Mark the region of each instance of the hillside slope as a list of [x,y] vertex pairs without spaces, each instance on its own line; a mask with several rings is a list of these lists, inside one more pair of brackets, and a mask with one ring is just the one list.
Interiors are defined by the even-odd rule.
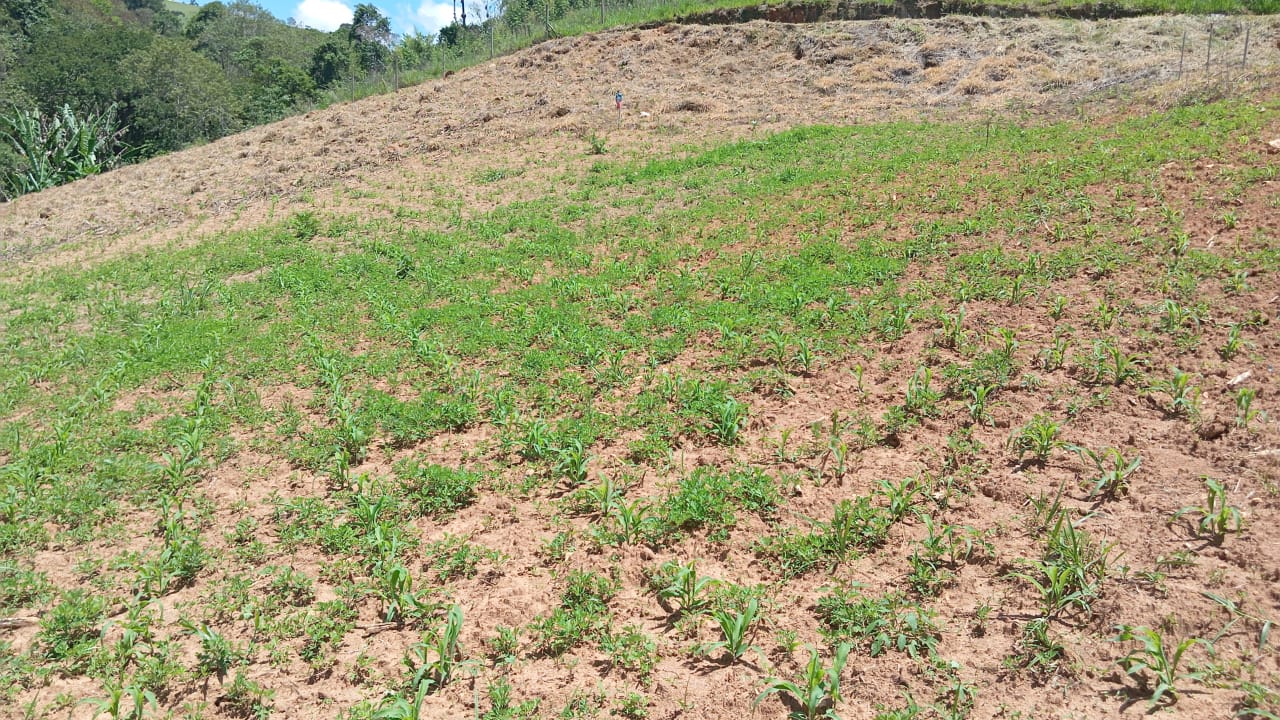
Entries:
[[[812,123],[849,123],[918,118],[987,118],[999,122],[1024,122],[1038,115],[1054,116],[1082,102],[1129,94],[1176,80],[1181,59],[1187,89],[1214,94],[1241,78],[1265,76],[1280,57],[1276,39],[1280,22],[1273,18],[1216,20],[1213,49],[1207,47],[1210,20],[1190,17],[1163,17],[1113,21],[950,19],[782,25],[757,22],[732,26],[667,26],[650,30],[625,30],[549,42],[438,82],[319,111],[0,206],[0,257],[12,260],[7,272],[20,271],[24,262],[65,262],[190,237],[195,233],[250,226],[304,194],[331,197],[336,186],[350,190],[416,175],[430,176],[445,186],[502,158],[537,157],[583,143],[589,133],[603,134],[614,148],[667,149]],[[1249,66],[1242,69],[1245,22],[1252,24]],[[626,97],[621,117],[612,111],[612,95],[620,89]]]
[[[1249,67],[1177,72],[1185,26],[1190,58],[1207,19],[1160,18],[1112,23],[951,20],[635,29],[554,43],[399,94],[338,107],[24,199],[3,208],[6,262],[0,264],[0,717],[87,720],[101,716],[322,720],[822,717],[828,709],[849,720],[1277,716],[1280,707],[1280,371],[1280,98],[1275,19],[1252,20]],[[1243,54],[1244,31],[1219,18],[1211,58]]]

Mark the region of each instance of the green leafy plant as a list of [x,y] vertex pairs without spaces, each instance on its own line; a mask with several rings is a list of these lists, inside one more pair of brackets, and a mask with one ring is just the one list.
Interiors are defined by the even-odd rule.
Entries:
[[[1191,637],[1174,644],[1164,638],[1159,631],[1142,626],[1121,625],[1115,642],[1141,642],[1141,647],[1132,651],[1117,662],[1128,676],[1137,677],[1144,690],[1150,691],[1150,706],[1155,707],[1167,693],[1172,702],[1177,702],[1179,696],[1178,685],[1186,680],[1200,680],[1204,675],[1200,672],[1179,673],[1178,669],[1185,653],[1196,644],[1209,645],[1204,639]],[[1155,685],[1151,688],[1145,676],[1146,671],[1154,675]]]
[[1065,647],[1050,635],[1050,620],[1042,617],[1030,620],[1022,627],[1022,632],[1015,645],[1017,653],[1006,661],[1008,665],[1022,669],[1037,675],[1049,674],[1055,670],[1066,655]]
[[714,408],[714,414],[711,421],[711,434],[724,445],[734,445],[739,441],[741,432],[745,425],[747,414],[747,406],[730,396]]
[[1232,360],[1236,355],[1249,344],[1243,338],[1243,330],[1240,323],[1233,323],[1229,325],[1227,337],[1223,345],[1218,351],[1221,357],[1225,360]]
[[815,720],[829,714],[834,705],[841,700],[840,677],[851,649],[850,645],[843,643],[835,648],[830,667],[824,664],[817,649],[810,648],[810,658],[798,682],[774,678],[767,678],[764,689],[756,699],[755,706],[772,694],[785,693],[791,696],[802,709],[798,716],[804,720]]
[[1252,404],[1256,396],[1256,390],[1252,388],[1240,388],[1235,395],[1235,401],[1237,412],[1235,423],[1237,427],[1248,430],[1250,426],[1263,412],[1252,408]]
[[1044,348],[1040,354],[1041,367],[1047,372],[1053,372],[1061,368],[1065,363],[1068,349],[1071,341],[1068,336],[1055,331],[1052,344]]
[[1092,480],[1093,485],[1088,495],[1091,498],[1100,496],[1113,499],[1127,495],[1130,479],[1141,466],[1142,458],[1137,456],[1128,460],[1119,449],[1107,447],[1099,452],[1081,447],[1073,447],[1083,460],[1088,460],[1094,467],[1097,476]]
[[719,627],[723,636],[722,640],[705,643],[698,648],[704,654],[722,650],[727,653],[732,662],[739,660],[750,650],[757,649],[749,643],[748,631],[756,621],[759,609],[759,600],[752,597],[748,602],[747,607],[741,612],[722,610],[715,611],[712,615]]
[[79,704],[90,704],[94,707],[93,719],[105,714],[113,720],[141,720],[145,717],[147,708],[159,706],[157,696],[151,691],[135,684],[124,685],[114,681],[109,681],[104,685],[108,695],[104,698],[93,698],[82,700]]
[[1192,512],[1200,516],[1195,526],[1200,535],[1209,538],[1218,543],[1229,533],[1238,531],[1242,528],[1243,516],[1239,509],[1229,504],[1225,487],[1219,480],[1204,476],[1206,487],[1206,499],[1204,505],[1183,507],[1172,516],[1174,520]]
[[1010,439],[1010,448],[1017,452],[1017,459],[1020,464],[1029,453],[1035,463],[1045,464],[1053,450],[1066,446],[1059,438],[1061,425],[1045,414],[1037,414]]
[[908,382],[904,405],[908,413],[917,416],[928,417],[936,415],[938,411],[936,405],[941,395],[931,388],[932,371],[926,367],[920,367]]
[[930,611],[910,601],[901,593],[890,593],[880,597],[862,596],[855,587],[840,587],[833,589],[817,601],[817,613],[824,626],[823,633],[833,642],[858,642],[873,658],[892,650],[905,653],[914,658],[928,657],[933,654],[941,634]]
[[271,702],[274,696],[274,691],[246,677],[243,672],[237,671],[233,681],[227,686],[220,700],[227,713],[234,717],[258,720],[267,720],[273,708]]
[[658,598],[663,601],[668,600],[675,600],[678,604],[676,611],[683,616],[700,614],[706,610],[710,603],[708,592],[716,587],[720,581],[698,575],[695,561],[684,565],[670,560],[659,568],[658,577],[667,578],[665,586],[658,591]]
[[1095,382],[1107,381],[1116,386],[1120,386],[1127,382],[1140,376],[1142,367],[1145,362],[1143,356],[1126,354],[1122,348],[1113,340],[1106,340],[1095,343],[1094,352],[1094,376]]
[[434,633],[429,634],[409,648],[403,661],[411,673],[410,688],[432,693],[448,685],[463,661],[459,638],[463,622],[463,613],[460,606],[452,605],[447,612],[443,626]]
[[0,178],[0,191],[10,198],[62,184],[108,170],[131,160],[138,152],[123,143],[122,138],[127,129],[119,125],[114,103],[101,113],[88,113],[81,119],[65,103],[62,108],[46,117],[38,111],[15,110],[8,114],[0,114],[0,139],[17,153],[21,163],[17,169]]
[[580,485],[586,481],[588,472],[588,464],[590,459],[583,441],[579,438],[573,437],[561,444],[556,453],[556,472],[560,474],[573,485]]
[[608,656],[612,666],[632,674],[642,681],[646,681],[652,673],[658,661],[657,646],[653,639],[634,626],[628,625],[621,633],[605,635],[601,642],[601,648]]
[[1172,377],[1168,380],[1158,382],[1153,384],[1151,390],[1166,393],[1170,399],[1166,409],[1169,414],[1180,417],[1194,417],[1198,411],[1200,393],[1199,388],[1190,384],[1191,378],[1189,374],[1176,368],[1172,368]]

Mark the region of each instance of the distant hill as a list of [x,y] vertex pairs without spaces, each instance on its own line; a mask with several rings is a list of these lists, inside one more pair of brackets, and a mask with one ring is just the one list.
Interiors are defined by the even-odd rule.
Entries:
[[185,19],[189,21],[196,13],[200,9],[200,4],[181,2],[175,2],[171,0],[165,0],[164,7],[167,10],[179,13],[183,15]]

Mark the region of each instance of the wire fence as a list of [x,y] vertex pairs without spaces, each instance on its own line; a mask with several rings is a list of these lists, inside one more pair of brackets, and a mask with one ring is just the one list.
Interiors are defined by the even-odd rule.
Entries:
[[[391,62],[379,72],[363,78],[351,77],[347,83],[329,90],[327,103],[358,99],[434,79],[555,38],[575,36],[617,27],[636,26],[702,15],[701,22],[737,22],[766,12],[763,5],[744,8],[739,0],[602,0],[597,4],[558,8],[551,0],[528,0],[527,12],[485,17],[482,6],[473,6],[466,29],[458,25],[423,43],[416,54],[393,53]],[[1158,79],[1198,80],[1249,69],[1252,62],[1275,54],[1266,43],[1276,44],[1280,29],[1265,16],[1211,15],[1207,16],[1162,16],[1166,21],[1181,27],[1174,29],[1178,50],[1177,67],[1160,70]],[[902,3],[841,1],[815,17],[797,16],[796,22],[892,16],[902,10]],[[1120,73],[1102,81],[1110,85],[1126,85],[1144,78],[1126,78]]]

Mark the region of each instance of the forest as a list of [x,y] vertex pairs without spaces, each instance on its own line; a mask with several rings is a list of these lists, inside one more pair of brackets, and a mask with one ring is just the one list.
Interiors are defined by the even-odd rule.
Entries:
[[[388,17],[372,4],[357,4],[351,21],[329,34],[282,21],[251,1],[211,2],[198,7],[157,0],[0,0],[0,199],[5,200],[134,161],[184,148],[355,95],[402,86],[408,74],[438,67],[481,40],[499,22],[531,32],[533,14],[527,1],[474,5],[469,25],[465,17],[433,34],[393,35]],[[562,2],[547,7],[561,14],[574,5]]]

